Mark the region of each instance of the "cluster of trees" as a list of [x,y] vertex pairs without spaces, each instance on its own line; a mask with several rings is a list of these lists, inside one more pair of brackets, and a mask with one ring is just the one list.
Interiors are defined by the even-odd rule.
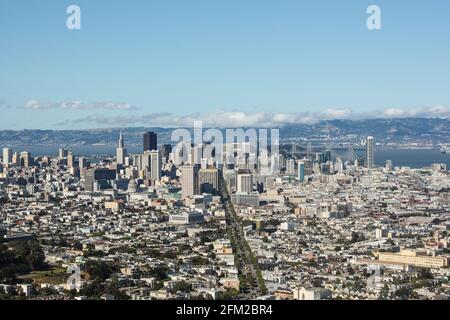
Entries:
[[192,259],[192,264],[195,265],[207,265],[209,262],[210,261],[206,258],[199,256],[194,256]]
[[136,249],[131,247],[122,246],[117,248],[112,248],[107,252],[110,254],[124,253],[136,255],[137,254],[137,250]]
[[213,231],[205,231],[200,234],[200,242],[203,246],[206,243],[214,242],[214,241],[223,237],[224,233],[222,230],[215,230]]
[[108,283],[103,282],[99,280],[96,280],[86,285],[80,290],[80,294],[84,295],[92,299],[98,299],[104,294],[110,294],[114,296],[118,300],[128,300],[130,296],[128,296],[120,290],[120,286],[117,280],[114,279]]
[[4,243],[0,243],[0,283],[14,284],[17,283],[17,276],[31,272],[32,271],[45,270],[49,267],[45,262],[45,256],[41,246],[37,240],[31,240],[27,241],[21,241],[13,242],[8,244]]
[[180,250],[172,250],[164,252],[162,252],[156,249],[147,249],[146,251],[145,249],[145,254],[152,258],[163,259],[176,259],[178,255],[184,253]]
[[[85,270],[92,282],[86,285],[81,289],[80,294],[81,294],[93,299],[98,299],[104,294],[109,294],[113,295],[117,299],[122,300],[126,300],[130,298],[126,294],[119,290],[120,286],[114,274],[119,271],[119,267],[116,263],[101,261],[91,260],[86,263]],[[110,279],[109,282],[105,280]]]
[[176,282],[171,291],[172,293],[181,292],[186,293],[190,293],[192,289],[191,285],[185,281],[183,280]]
[[168,266],[164,264],[162,264],[160,265],[155,267],[151,269],[148,273],[148,274],[150,277],[154,277],[155,279],[161,281],[161,280],[165,280],[169,277],[167,275],[169,271],[170,270]]
[[119,268],[117,264],[111,263],[110,262],[90,260],[86,264],[85,268],[85,272],[89,275],[89,278],[95,281],[97,280],[100,281],[104,281],[109,278],[112,274],[119,271]]
[[217,300],[235,300],[237,299],[239,295],[239,291],[235,289],[228,289],[226,290],[218,293],[216,297]]

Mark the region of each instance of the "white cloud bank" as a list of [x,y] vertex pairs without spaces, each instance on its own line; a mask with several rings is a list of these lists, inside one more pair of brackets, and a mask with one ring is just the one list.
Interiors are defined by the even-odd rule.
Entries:
[[94,110],[98,109],[111,110],[132,110],[137,108],[127,103],[105,102],[99,102],[87,103],[79,101],[59,102],[43,102],[35,100],[30,100],[25,103],[24,108],[27,109],[39,110],[46,109],[60,109],[83,110]]
[[420,118],[450,118],[450,107],[437,106],[432,108],[394,109],[396,108],[387,109],[376,112],[356,112],[350,109],[344,108],[328,109],[322,112],[299,112],[295,113],[271,112],[220,111],[207,113],[197,113],[186,115],[176,115],[169,113],[157,113],[140,116],[129,114],[122,116],[108,116],[100,114],[95,114],[82,118],[65,121],[57,124],[61,126],[69,125],[84,124],[108,126],[134,126],[138,125],[162,127],[192,127],[195,121],[202,121],[204,127],[232,128],[247,127],[257,127],[261,128],[280,127],[287,125],[298,124],[314,124],[321,120],[327,120],[346,119],[353,120],[376,119],[407,118],[415,117]]

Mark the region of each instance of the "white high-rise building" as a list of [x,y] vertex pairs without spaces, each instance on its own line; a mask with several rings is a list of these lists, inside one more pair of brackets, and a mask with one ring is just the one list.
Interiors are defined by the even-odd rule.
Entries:
[[144,151],[143,155],[141,157],[140,161],[140,165],[138,168],[139,172],[140,171],[147,169],[150,169],[151,163],[151,152],[149,151]]
[[197,145],[199,146],[194,146],[191,150],[191,155],[192,157],[191,161],[191,165],[198,165],[202,164],[203,152],[203,146],[201,145]]
[[286,173],[289,175],[295,175],[295,160],[293,159],[289,159],[288,161],[287,159],[286,166]]
[[75,160],[74,156],[72,152],[68,152],[67,159],[67,164],[68,168],[73,168],[75,165]]
[[12,161],[12,149],[10,148],[5,148],[7,147],[3,148],[3,164],[6,165],[10,164]]
[[122,132],[120,132],[118,147],[116,150],[117,163],[123,165],[125,164],[125,158],[127,155],[127,150],[128,149],[124,148],[124,143],[122,135]]
[[198,175],[198,181],[199,189],[200,193],[205,193],[216,194],[218,190],[219,183],[218,176],[218,170],[214,168],[212,169],[203,169],[203,168],[199,170]]
[[59,158],[61,159],[66,158],[68,154],[68,150],[63,148],[60,148],[58,154]]
[[152,181],[153,182],[161,179],[161,158],[160,151],[150,151],[151,168],[150,169],[150,177]]
[[337,157],[336,160],[335,169],[338,171],[343,171],[344,167],[344,166],[343,162],[340,157]]
[[270,173],[269,160],[269,154],[268,150],[262,150],[259,157],[258,161],[259,173],[263,175],[268,174]]
[[20,163],[22,166],[27,168],[31,166],[33,161],[33,158],[32,160],[30,152],[26,151],[24,151],[20,153]]
[[12,163],[17,166],[20,166],[20,155],[16,152],[14,152],[12,158]]
[[237,192],[240,193],[248,193],[248,194],[252,193],[253,189],[253,176],[250,170],[249,170],[242,169],[238,171],[237,176]]
[[282,155],[276,154],[272,154],[270,160],[270,170],[271,174],[277,174],[279,173],[282,160]]
[[85,157],[80,157],[79,160],[79,167],[82,168],[86,168],[87,166],[87,162]]
[[366,158],[367,164],[366,164],[369,169],[374,167],[374,137],[370,136],[368,138],[367,136],[366,147]]
[[190,165],[186,165],[181,167],[181,172],[182,176],[181,177],[182,197],[185,198],[192,196],[196,194],[197,194],[197,178],[196,169],[195,167]]

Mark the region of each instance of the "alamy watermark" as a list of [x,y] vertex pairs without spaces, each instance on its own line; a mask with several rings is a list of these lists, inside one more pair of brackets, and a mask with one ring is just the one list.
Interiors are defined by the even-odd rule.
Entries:
[[258,165],[261,167],[266,167],[269,172],[277,171],[277,166],[275,163],[279,156],[279,129],[258,129],[254,128],[238,129],[221,129],[211,128],[204,130],[202,121],[195,121],[193,130],[183,129],[177,129],[172,132],[171,139],[176,145],[173,151],[177,158],[175,160],[176,164],[187,163],[194,165],[202,165],[205,161],[219,165],[233,165],[237,166],[248,165]]
[[370,30],[381,30],[382,26],[381,17],[381,8],[377,5],[370,5],[367,9],[367,13],[369,16],[367,19],[367,28]]
[[382,285],[382,281],[381,272],[380,266],[371,266],[367,269],[367,273],[370,275],[367,280],[367,288],[371,291],[377,291],[381,290]]
[[71,5],[67,7],[66,12],[66,13],[70,15],[67,17],[66,24],[67,29],[72,30],[80,30],[81,28],[81,8],[77,5]]
[[[372,4],[367,8],[366,12],[369,16],[367,18],[366,24],[368,29],[372,31],[373,30],[382,30],[381,13],[381,9],[379,5]],[[73,4],[67,7],[66,12],[69,16],[67,17],[66,22],[67,29],[72,30],[81,30],[81,8],[77,5]]]
[[79,266],[74,264],[75,265],[69,265],[66,272],[70,274],[66,282],[69,288],[67,289],[72,290],[76,289],[75,290],[80,288],[82,284],[81,277],[81,271]]

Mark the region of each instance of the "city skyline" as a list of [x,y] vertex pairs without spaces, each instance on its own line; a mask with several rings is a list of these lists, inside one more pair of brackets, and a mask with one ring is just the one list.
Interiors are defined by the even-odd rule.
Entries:
[[[419,1],[317,0],[216,0],[74,0],[0,0],[0,301],[50,300],[140,300],[157,313],[204,318],[280,316],[282,311],[293,314],[282,301],[299,301],[289,306],[299,309],[309,300],[450,300],[450,41],[450,4],[447,0]],[[128,317],[133,308],[122,308]]]
[[[350,143],[346,159],[334,153],[328,142],[315,147],[310,143],[289,148],[266,148],[235,136],[237,141],[216,144],[209,141],[186,145],[184,141],[174,147],[164,143],[157,145],[158,135],[151,131],[140,135],[141,142],[137,152],[129,153],[126,139],[120,129],[116,134],[116,155],[84,155],[60,147],[56,156],[35,156],[30,152],[4,147],[0,169],[0,252],[5,262],[0,267],[0,299],[73,300],[182,300],[193,299],[232,300],[323,300],[450,299],[448,284],[450,254],[447,229],[450,218],[448,193],[450,189],[449,172],[445,163],[435,162],[429,154],[427,166],[411,168],[390,160],[378,165],[377,136],[361,137],[359,149],[365,145],[365,155],[355,155]],[[98,267],[105,271],[98,276]],[[406,286],[398,288],[399,281]]]

